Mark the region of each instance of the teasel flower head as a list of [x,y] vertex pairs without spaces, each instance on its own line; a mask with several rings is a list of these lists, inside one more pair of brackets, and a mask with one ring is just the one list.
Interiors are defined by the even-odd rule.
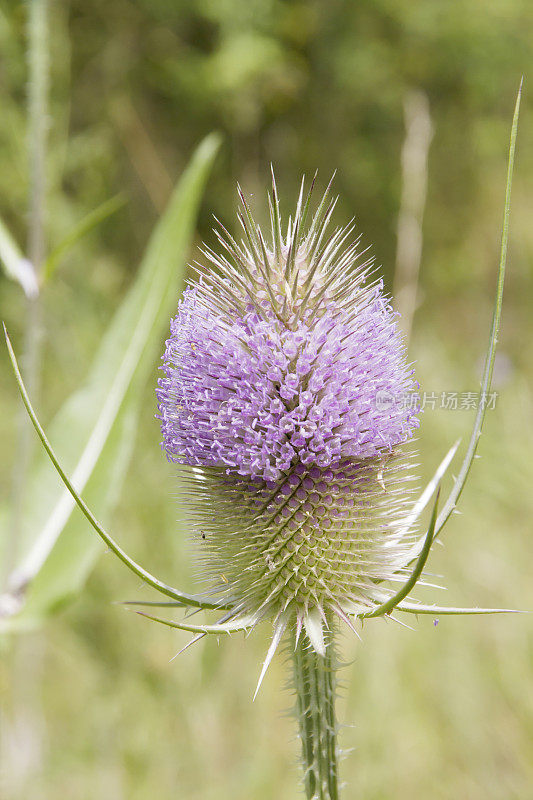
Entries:
[[418,426],[418,409],[398,401],[415,389],[412,366],[407,362],[404,344],[381,281],[374,279],[373,261],[352,237],[354,226],[329,230],[336,200],[329,200],[329,187],[314,213],[310,209],[312,187],[304,200],[303,181],[295,214],[283,234],[274,179],[270,205],[271,229],[268,241],[255,223],[242,192],[240,218],[245,238],[238,243],[220,224],[216,232],[221,252],[203,248],[206,265],[197,264],[199,277],[185,292],[172,323],[157,391],[164,448],[170,460],[176,462],[205,577],[230,610],[227,618],[274,619],[278,636],[290,621],[299,633],[303,625],[317,651],[324,651],[323,629],[334,614],[350,623],[351,615],[372,611],[383,599],[383,581],[398,579],[413,556],[414,539],[409,516],[412,477],[411,458],[402,448]]

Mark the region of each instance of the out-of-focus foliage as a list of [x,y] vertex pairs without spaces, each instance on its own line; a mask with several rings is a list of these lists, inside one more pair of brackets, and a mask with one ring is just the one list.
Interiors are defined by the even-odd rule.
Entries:
[[[45,295],[45,372],[40,408],[44,422],[84,379],[97,344],[131,280],[150,231],[194,145],[213,128],[225,133],[225,146],[201,208],[200,233],[212,244],[210,212],[233,226],[236,179],[251,193],[261,215],[270,162],[274,163],[282,200],[291,209],[302,172],[318,174],[322,187],[336,168],[340,223],[355,214],[366,243],[371,243],[390,286],[395,254],[405,93],[413,87],[427,93],[435,132],[430,152],[421,283],[411,351],[423,387],[434,392],[477,390],[496,276],[509,125],[520,74],[526,74],[513,194],[509,264],[497,374],[499,398],[487,421],[478,461],[443,550],[429,564],[449,588],[442,602],[533,607],[531,580],[531,374],[533,229],[531,225],[533,173],[531,79],[533,16],[529,0],[462,1],[380,0],[373,2],[270,0],[76,0],[51,6],[52,73],[47,236],[51,250],[86,214],[120,191],[128,197],[127,207],[84,237],[64,259]],[[141,800],[152,795],[193,800],[293,798],[295,750],[285,747],[294,728],[280,713],[291,701],[278,695],[285,668],[279,659],[253,708],[250,701],[269,630],[248,638],[202,644],[171,664],[167,661],[187,640],[109,605],[140,593],[120,564],[102,558],[84,596],[47,632],[47,645],[28,639],[26,657],[9,657],[0,669],[0,692],[12,687],[3,746],[11,767],[4,777],[8,800],[107,797]],[[341,745],[357,749],[341,766],[344,778],[366,798],[467,797],[476,800],[524,800],[533,786],[532,634],[528,617],[510,619],[425,621],[415,633],[387,625],[365,626],[362,646],[346,641],[345,699],[340,718],[357,726],[342,733]],[[120,505],[110,529],[148,568],[175,585],[194,587],[192,562],[173,496],[173,473],[161,456],[153,390],[142,393],[138,441]],[[27,202],[25,4],[9,0],[0,8],[0,215],[20,244],[24,243]],[[428,475],[452,441],[470,428],[469,413],[427,409],[420,437],[422,471]],[[2,349],[0,393],[1,481],[8,496],[15,456],[17,396]],[[25,303],[20,287],[1,276],[0,309],[15,342],[23,334]],[[33,727],[10,725],[20,699],[29,697],[37,685]],[[40,728],[43,750],[39,759],[32,743]]]
[[[61,460],[94,511],[104,523],[117,501],[134,444],[140,408],[140,394],[156,360],[161,336],[174,309],[174,297],[182,287],[186,256],[190,243],[203,190],[219,145],[218,136],[210,135],[198,146],[149,241],[136,278],[106,331],[91,366],[87,381],[66,400],[49,425],[49,435],[59,449]],[[83,518],[73,513],[74,501],[50,469],[50,459],[41,448],[33,465],[26,490],[32,502],[23,504],[17,547],[19,561],[9,576],[8,587],[20,607],[6,622],[7,630],[34,628],[81,589],[101,550],[101,543],[87,531]],[[3,531],[4,538],[9,536],[9,529]]]

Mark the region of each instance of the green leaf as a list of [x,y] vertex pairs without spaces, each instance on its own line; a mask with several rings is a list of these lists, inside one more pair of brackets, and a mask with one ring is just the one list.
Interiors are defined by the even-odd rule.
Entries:
[[125,198],[119,194],[106,201],[88,214],[76,224],[72,231],[53,249],[44,264],[43,273],[43,283],[48,282],[55,272],[61,260],[68,251],[84,236],[125,205]]
[[[72,476],[72,484],[78,492],[86,490],[86,496],[98,512],[109,509],[125,465],[126,437],[133,441],[133,421],[138,411],[135,401],[155,362],[162,335],[175,308],[178,293],[183,276],[185,259],[194,229],[199,202],[219,143],[219,136],[211,135],[202,142],[195,152],[150,240],[136,280],[117,312],[104,336],[85,385],[70,397],[48,427],[50,436],[65,468]],[[45,452],[40,456],[28,491],[31,501],[27,504],[23,518],[25,554],[9,581],[9,589],[16,595],[27,595],[28,612],[23,608],[11,622],[20,621],[21,628],[45,618],[67,597],[81,588],[101,548],[81,517],[69,518],[76,502],[67,489],[59,485]],[[105,481],[105,475],[117,477],[116,481]]]
[[28,297],[36,297],[39,292],[39,287],[36,275],[33,266],[24,256],[19,246],[9,231],[4,222],[0,218],[0,261],[4,269],[5,275],[19,283]]

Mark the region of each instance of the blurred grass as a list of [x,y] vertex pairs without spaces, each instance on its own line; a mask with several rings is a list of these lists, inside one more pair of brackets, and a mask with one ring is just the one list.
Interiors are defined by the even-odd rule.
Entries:
[[[263,187],[273,160],[285,208],[291,209],[301,173],[319,169],[322,184],[337,167],[341,223],[354,213],[390,284],[399,196],[403,95],[413,85],[427,92],[436,132],[431,148],[420,297],[411,350],[423,390],[477,391],[495,287],[509,123],[520,74],[532,63],[533,17],[524,0],[435,4],[402,0],[360,4],[253,0],[131,3],[72,0],[52,7],[54,33],[48,238],[54,247],[83,215],[120,190],[130,198],[126,210],[88,235],[65,260],[45,296],[46,329],[43,410],[44,422],[83,379],[99,340],[128,285],[157,213],[155,199],[165,196],[165,176],[178,174],[194,144],[212,127],[225,131],[227,144],[203,204],[199,233],[210,241],[211,211],[234,230],[235,181],[239,179],[264,212]],[[42,707],[42,758],[27,769],[17,789],[6,733],[14,708],[14,658],[4,643],[0,679],[3,710],[4,790],[7,800],[70,798],[225,800],[294,799],[297,771],[293,721],[284,715],[292,700],[282,690],[288,671],[277,657],[254,706],[250,701],[270,632],[265,627],[251,636],[204,642],[169,663],[187,636],[151,624],[111,603],[142,594],[124,568],[109,555],[101,559],[82,597],[24,648],[29,680]],[[422,620],[411,631],[382,621],[365,625],[363,644],[344,638],[346,688],[340,706],[343,747],[356,747],[340,766],[350,795],[380,800],[426,797],[447,800],[526,800],[533,794],[533,638],[529,616]],[[533,608],[532,480],[533,267],[531,104],[527,73],[513,193],[509,266],[500,343],[499,400],[488,420],[468,487],[429,568],[448,589],[417,593],[443,602]],[[161,456],[153,390],[148,386],[141,400],[143,412],[133,461],[111,529],[129,551],[167,581],[193,590],[194,571],[175,500],[172,469]],[[5,57],[0,79],[3,119],[0,129],[0,212],[22,242],[26,207],[24,6],[11,0],[0,12],[0,41]],[[472,413],[441,410],[424,414],[419,444],[422,474],[428,476],[455,437],[469,433]],[[16,391],[2,350],[0,392],[1,482],[8,495],[15,444]],[[22,331],[24,302],[18,287],[1,277],[0,311],[14,337]],[[19,763],[30,734],[23,731],[16,743]],[[41,661],[32,678],[33,651]]]

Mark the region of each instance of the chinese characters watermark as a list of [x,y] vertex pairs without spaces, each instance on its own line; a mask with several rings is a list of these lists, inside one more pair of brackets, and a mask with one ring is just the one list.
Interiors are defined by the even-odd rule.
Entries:
[[395,409],[400,410],[410,409],[414,411],[419,410],[445,410],[460,411],[477,410],[481,408],[491,411],[495,408],[498,396],[498,392],[446,391],[435,392],[429,391],[406,392],[396,396],[386,391],[381,391],[376,393],[376,407],[379,411],[383,411]]

